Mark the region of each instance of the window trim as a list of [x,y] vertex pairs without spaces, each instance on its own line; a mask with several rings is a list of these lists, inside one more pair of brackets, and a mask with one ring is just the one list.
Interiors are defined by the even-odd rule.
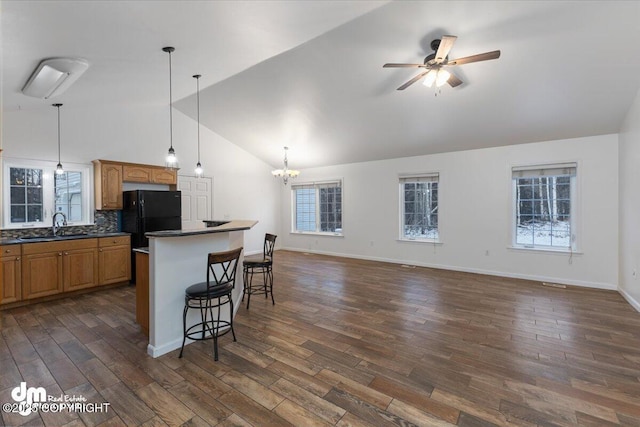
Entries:
[[[3,195],[2,200],[3,208],[0,214],[2,218],[2,229],[18,229],[51,228],[50,222],[55,209],[55,197],[54,178],[57,162],[39,160],[12,158],[6,158],[2,159],[2,187]],[[11,223],[10,174],[10,168],[43,169],[43,222]],[[93,165],[76,163],[64,162],[65,171],[81,172],[83,176],[82,191],[82,211],[83,221],[68,221],[68,226],[85,226],[94,224],[93,172]]]
[[[510,213],[510,241],[506,248],[514,250],[534,252],[578,255],[583,253],[580,250],[580,238],[581,234],[579,209],[580,205],[580,186],[579,182],[582,175],[579,172],[581,165],[579,161],[575,160],[545,163],[525,164],[514,164],[510,166],[508,171],[510,183],[511,196]],[[525,172],[537,170],[553,170],[566,169],[573,168],[574,172],[570,177],[570,192],[571,196],[570,203],[571,214],[570,225],[571,230],[570,245],[566,247],[545,245],[529,245],[519,244],[516,242],[517,238],[516,226],[517,222],[516,178],[514,174],[521,171]],[[558,176],[557,174],[541,176]]]
[[[342,178],[336,178],[338,179],[333,179],[313,181],[297,182],[290,187],[291,199],[291,225],[290,234],[303,235],[316,235],[338,237],[344,237],[344,183]],[[316,231],[300,231],[296,230],[297,217],[296,204],[296,193],[294,190],[298,187],[312,186],[317,190],[319,187],[328,184],[335,184],[342,189],[341,194],[341,222],[343,225],[340,232],[329,232],[317,231],[320,227],[319,192],[316,190]]]
[[[434,171],[430,172],[410,173],[399,173],[398,176],[398,228],[398,241],[403,242],[410,242],[432,244],[439,245],[443,243],[442,238],[442,234],[440,218],[441,206],[441,181],[442,173],[439,171]],[[438,237],[434,239],[432,238],[407,238],[404,234],[404,200],[403,183],[410,179],[421,179],[421,178],[437,182],[438,184],[438,224],[437,231]]]

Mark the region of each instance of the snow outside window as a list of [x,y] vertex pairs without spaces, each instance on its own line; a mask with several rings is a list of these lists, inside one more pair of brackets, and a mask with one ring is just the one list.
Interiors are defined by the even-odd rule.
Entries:
[[401,202],[400,204],[401,232],[400,239],[407,240],[438,241],[439,237],[438,222],[438,194],[439,174],[424,174],[409,176],[403,176],[399,177]]
[[575,163],[525,167],[517,167],[512,169],[512,174],[514,198],[514,243],[515,247],[532,248],[543,248],[573,250],[575,239],[575,184],[577,168]]
[[333,234],[342,234],[342,188],[341,181],[332,181],[330,182],[298,184],[292,185],[293,205],[293,227],[294,232],[328,233]]

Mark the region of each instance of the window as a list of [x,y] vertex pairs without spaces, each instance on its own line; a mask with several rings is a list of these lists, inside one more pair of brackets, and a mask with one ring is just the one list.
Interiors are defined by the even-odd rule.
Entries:
[[321,233],[342,234],[342,188],[341,181],[332,181],[328,182],[303,184],[292,185],[293,205],[293,230],[296,232],[310,232]]
[[401,239],[408,240],[438,241],[439,237],[438,222],[438,188],[439,174],[435,173],[400,177],[401,213]]
[[91,224],[92,220],[90,209],[90,166],[84,165],[65,165],[65,172],[59,175],[55,174],[55,164],[47,162],[31,161],[21,161],[7,159],[4,170],[5,194],[3,203],[5,207],[3,212],[5,228],[15,228],[46,227],[50,226],[49,221],[55,212],[61,212],[65,214],[68,225],[82,225]]
[[33,223],[42,222],[44,217],[43,212],[43,170],[26,168],[9,167],[10,201],[10,219],[11,223]]
[[54,174],[55,188],[55,211],[64,213],[68,222],[73,222],[82,221],[82,207],[83,203],[82,196],[82,172],[72,172],[68,171],[60,175]]
[[514,197],[514,244],[519,247],[533,248],[573,249],[575,238],[574,226],[575,220],[575,183],[577,167],[575,163],[565,164],[512,168],[512,174]]

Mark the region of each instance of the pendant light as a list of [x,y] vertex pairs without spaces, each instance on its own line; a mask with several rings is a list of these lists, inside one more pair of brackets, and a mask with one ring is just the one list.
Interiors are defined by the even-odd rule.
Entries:
[[284,185],[287,185],[289,178],[296,178],[301,172],[297,170],[290,170],[288,167],[288,159],[287,155],[288,147],[284,147],[285,152],[284,161],[284,169],[273,170],[272,175],[277,178],[282,176]]
[[195,175],[198,179],[203,176],[203,169],[200,162],[200,112],[199,89],[199,78],[202,76],[198,74],[192,77],[196,79],[197,87],[197,122],[198,126],[197,131],[197,162],[195,170]]
[[169,100],[170,134],[170,145],[166,159],[165,164],[167,168],[172,169],[178,169],[178,163],[172,143],[173,130],[172,127],[172,80],[171,53],[175,51],[175,47],[165,47],[161,50],[169,54]]
[[58,126],[57,125],[58,131],[58,163],[56,167],[56,175],[60,175],[64,174],[64,170],[62,164],[61,165],[60,146],[60,107],[64,104],[58,103],[54,104],[51,105],[57,108]]

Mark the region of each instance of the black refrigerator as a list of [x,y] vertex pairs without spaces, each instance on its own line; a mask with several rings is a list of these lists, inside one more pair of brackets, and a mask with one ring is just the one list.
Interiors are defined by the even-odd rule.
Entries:
[[[181,229],[181,191],[134,190],[123,192],[122,231],[131,233],[131,248],[149,247],[148,239],[145,235],[146,232]],[[132,282],[135,282],[135,256],[132,252]]]

